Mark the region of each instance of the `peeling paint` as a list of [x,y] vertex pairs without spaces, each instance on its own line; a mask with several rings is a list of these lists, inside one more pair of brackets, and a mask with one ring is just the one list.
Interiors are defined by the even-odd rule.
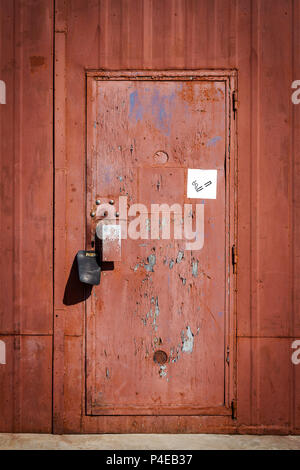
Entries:
[[170,362],[175,363],[180,359],[181,344],[176,347],[176,355],[174,355],[175,353],[174,347],[170,349],[170,353],[169,358],[170,356]]
[[147,258],[148,264],[143,265],[148,272],[154,272],[154,270],[153,268],[156,263],[156,255],[152,254],[150,254]]
[[147,91],[145,88],[145,93],[140,96],[137,89],[129,94],[129,119],[137,124],[140,121],[146,116],[152,120],[152,122],[158,130],[166,135],[170,135],[172,116],[174,106],[175,92],[165,95],[160,93],[160,91],[156,89]]
[[166,365],[162,365],[161,364],[159,373],[160,377],[167,377],[167,372],[166,368],[167,369]]
[[179,251],[176,259],[176,263],[177,263],[179,264],[182,260],[184,256],[184,252],[183,251]]
[[186,285],[186,278],[182,277],[179,273],[179,277],[182,282],[183,285]]
[[151,222],[149,218],[148,217],[145,221],[146,229],[150,234],[151,231]]
[[138,91],[136,90],[130,94],[129,98],[130,102],[129,119],[135,119],[136,123],[141,120],[142,120],[143,116],[143,107],[138,95]]
[[[160,313],[158,298],[158,297],[159,296],[155,297],[152,296],[150,302],[150,309],[143,318],[142,316],[141,319],[145,327],[147,325],[149,318],[152,318],[152,327],[156,332],[158,328],[157,324],[157,320]],[[154,304],[154,308],[153,310],[153,306]]]
[[157,128],[167,136],[170,134],[171,124],[171,120],[173,108],[173,102],[175,97],[175,93],[173,92],[169,95],[161,95],[159,91],[155,89],[151,99],[151,106],[152,114],[154,118],[154,122]]
[[189,325],[186,328],[186,337],[184,331],[181,332],[182,346],[182,352],[192,353],[193,349],[194,340],[194,336]]
[[219,136],[215,136],[217,137],[214,137],[207,142],[206,146],[209,147],[214,146],[217,142],[221,140],[221,137]]
[[199,261],[194,259],[193,257],[192,264],[192,275],[193,277],[197,277],[198,275],[198,265]]
[[[153,319],[153,326],[155,330],[156,332],[157,330],[157,325],[156,321],[160,313],[160,311],[158,302],[158,298],[157,296],[154,300],[154,297],[151,298],[151,303],[154,304],[155,304]],[[152,309],[151,310],[152,312]]]
[[174,265],[174,261],[175,260],[171,259],[169,264],[169,268],[172,269]]

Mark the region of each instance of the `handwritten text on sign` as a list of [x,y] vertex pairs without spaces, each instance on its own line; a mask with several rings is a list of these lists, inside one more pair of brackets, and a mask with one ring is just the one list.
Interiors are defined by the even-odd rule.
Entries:
[[216,199],[217,189],[217,170],[188,169],[187,194],[187,198],[212,199]]

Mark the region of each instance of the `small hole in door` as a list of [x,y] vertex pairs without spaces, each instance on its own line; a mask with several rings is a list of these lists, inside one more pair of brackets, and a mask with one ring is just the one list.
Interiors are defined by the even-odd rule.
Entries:
[[154,161],[158,164],[166,164],[169,159],[169,157],[167,153],[163,151],[157,151],[154,155]]
[[167,352],[161,351],[163,350],[159,350],[155,352],[153,358],[154,362],[155,362],[159,364],[163,364],[167,362],[168,357],[166,353]]

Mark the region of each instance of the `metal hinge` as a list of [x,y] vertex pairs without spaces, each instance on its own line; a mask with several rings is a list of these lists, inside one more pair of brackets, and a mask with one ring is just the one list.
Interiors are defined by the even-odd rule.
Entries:
[[234,92],[233,90],[232,97],[232,104],[234,113],[236,113],[236,112],[238,108],[238,93],[236,89]]
[[238,257],[236,247],[235,245],[232,245],[232,257],[233,273],[235,274],[237,270]]
[[237,402],[235,398],[233,401],[232,399],[231,405],[232,415],[232,419],[237,419]]

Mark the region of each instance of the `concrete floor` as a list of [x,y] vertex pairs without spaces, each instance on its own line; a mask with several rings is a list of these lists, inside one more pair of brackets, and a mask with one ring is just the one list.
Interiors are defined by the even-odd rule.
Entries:
[[0,450],[70,450],[74,449],[81,450],[88,449],[99,450],[282,450],[300,450],[300,436],[264,436],[242,435],[183,434],[124,434],[88,435],[58,435],[36,434],[0,434]]

